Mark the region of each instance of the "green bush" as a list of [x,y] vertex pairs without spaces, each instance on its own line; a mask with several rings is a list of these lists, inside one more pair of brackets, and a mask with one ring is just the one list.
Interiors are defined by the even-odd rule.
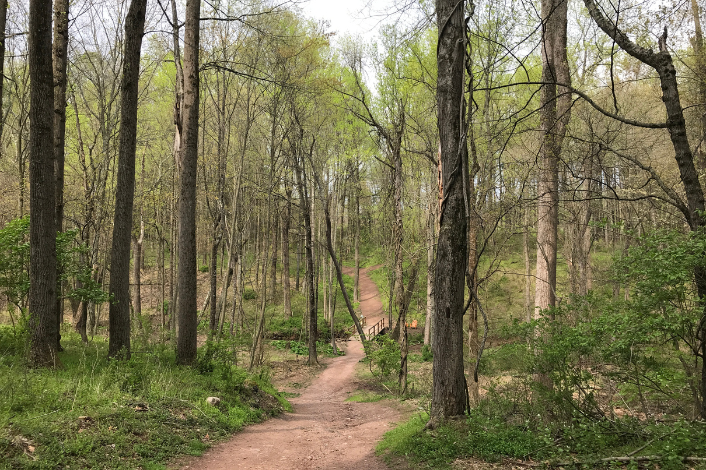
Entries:
[[[272,340],[270,344],[274,346],[276,349],[281,350],[289,349],[294,354],[305,356],[309,354],[308,347],[308,343],[303,341]],[[344,356],[345,352],[341,349],[337,348],[335,355],[331,344],[325,342],[317,341],[317,353],[322,354],[328,357]]]
[[422,361],[427,362],[429,362],[433,360],[433,353],[430,345],[426,344],[428,345],[423,345],[421,352],[421,357]]
[[243,293],[243,299],[248,300],[253,300],[258,298],[257,294],[254,289],[250,288],[245,288],[244,292]]
[[387,335],[378,335],[372,340],[366,342],[366,350],[371,372],[375,375],[384,378],[388,378],[394,372],[398,371],[400,367],[400,351],[399,344]]

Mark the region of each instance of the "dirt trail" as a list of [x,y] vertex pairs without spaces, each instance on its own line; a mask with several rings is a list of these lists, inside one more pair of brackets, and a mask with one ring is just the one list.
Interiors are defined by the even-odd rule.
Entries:
[[[404,416],[401,411],[381,402],[371,403],[358,403],[345,401],[356,388],[354,374],[356,366],[365,355],[359,339],[352,339],[344,346],[347,355],[330,361],[327,367],[299,397],[290,400],[294,407],[294,412],[285,414],[260,424],[249,426],[228,441],[214,447],[201,457],[193,460],[185,468],[212,470],[239,469],[279,469],[296,470],[301,469],[382,470],[387,468],[381,460],[374,455],[375,445],[394,422],[398,421]],[[366,273],[376,267],[361,270],[360,283],[360,306],[369,326],[383,317],[382,306],[377,288]],[[344,269],[344,274],[352,274],[352,269]]]

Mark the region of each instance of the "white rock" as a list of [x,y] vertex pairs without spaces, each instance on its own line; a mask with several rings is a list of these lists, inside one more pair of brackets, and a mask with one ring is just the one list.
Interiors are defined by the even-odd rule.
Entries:
[[206,400],[207,403],[213,406],[215,406],[219,404],[221,400],[217,397],[208,397]]

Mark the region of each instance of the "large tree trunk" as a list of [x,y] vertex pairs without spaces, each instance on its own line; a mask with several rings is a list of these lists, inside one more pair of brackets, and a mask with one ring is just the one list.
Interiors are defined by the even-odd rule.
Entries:
[[58,325],[56,311],[56,246],[54,156],[52,145],[54,124],[53,117],[54,95],[52,69],[52,7],[50,1],[30,0],[29,25],[30,125],[29,153],[30,167],[30,258],[29,327],[31,338],[29,357],[30,363],[36,366],[56,365],[58,361],[57,350]]
[[182,135],[180,155],[180,185],[179,202],[178,283],[177,316],[178,326],[177,349],[177,363],[182,364],[190,364],[196,359],[197,349],[197,328],[196,273],[197,269],[196,250],[196,188],[198,145],[199,87],[199,38],[200,0],[187,0],[185,16],[184,61],[184,89]]
[[[67,60],[67,54],[69,37],[68,28],[69,0],[55,0],[54,5],[54,33],[53,56],[54,94],[54,139],[56,208],[55,213],[56,230],[60,233],[63,229],[63,220],[64,206],[63,199],[64,177],[65,148],[66,114]],[[63,321],[63,303],[61,291],[61,281],[57,285],[57,298],[56,309],[57,321],[60,328]],[[5,27],[5,19],[6,1],[0,1],[0,19],[2,23],[0,30],[4,35]],[[2,135],[1,126],[2,115],[1,113],[2,103],[0,98],[0,140]],[[60,343],[61,336],[58,330],[57,341],[58,350],[62,350]],[[4,62],[4,38],[2,48],[3,52],[0,56],[0,62]],[[57,265],[57,279],[61,277],[60,267]],[[2,73],[2,66],[0,66],[0,78]],[[0,84],[0,96],[3,88]]]
[[123,72],[121,87],[121,119],[118,166],[116,202],[111,255],[111,270],[109,291],[112,298],[109,308],[109,356],[130,359],[130,293],[129,289],[130,275],[130,253],[135,182],[135,163],[137,128],[137,111],[139,84],[139,66],[146,11],[146,0],[132,0],[125,23],[125,46]]
[[437,63],[438,67],[437,95],[438,123],[441,150],[440,155],[443,195],[440,213],[440,226],[437,250],[435,280],[435,308],[432,347],[434,356],[431,413],[429,426],[434,427],[446,418],[463,414],[466,406],[466,390],[463,355],[463,319],[465,280],[468,257],[466,214],[464,208],[464,180],[467,176],[468,168],[459,150],[465,147],[462,137],[461,112],[463,100],[464,72],[464,2],[453,0],[436,0],[438,35]]

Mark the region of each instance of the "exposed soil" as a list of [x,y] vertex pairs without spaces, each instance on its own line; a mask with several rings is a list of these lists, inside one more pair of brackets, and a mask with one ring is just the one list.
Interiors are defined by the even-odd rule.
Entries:
[[[227,442],[217,445],[201,457],[189,460],[183,468],[214,470],[224,469],[303,469],[380,470],[388,468],[374,453],[375,445],[392,424],[403,418],[405,413],[393,403],[385,402],[363,403],[345,401],[356,389],[355,368],[364,356],[363,348],[358,338],[352,338],[341,346],[346,352],[345,356],[328,360],[326,369],[296,398],[290,400],[295,411],[259,424],[247,427]],[[369,325],[373,325],[382,318],[382,306],[377,288],[366,273],[375,267],[360,271],[360,308]],[[352,270],[343,270],[347,274],[351,274]]]

